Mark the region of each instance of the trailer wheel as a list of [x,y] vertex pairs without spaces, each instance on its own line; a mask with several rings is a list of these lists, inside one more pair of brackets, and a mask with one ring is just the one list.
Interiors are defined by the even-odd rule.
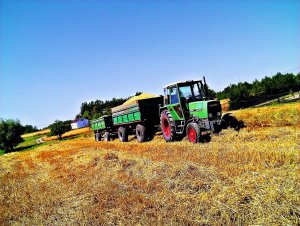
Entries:
[[95,136],[95,141],[98,141],[96,142],[101,141],[101,135],[99,131],[96,131]]
[[110,136],[109,132],[105,132],[104,135],[104,141],[110,141]]
[[170,142],[175,140],[176,131],[175,130],[175,123],[171,115],[168,110],[163,110],[161,114],[161,125],[162,131],[164,138],[167,142]]
[[138,124],[137,123],[136,130],[136,136],[139,142],[144,142],[146,139],[146,129],[144,125]]
[[198,143],[200,140],[200,128],[198,124],[193,122],[192,122],[188,124],[186,128],[187,137],[190,142],[194,143]]
[[125,127],[119,127],[118,130],[118,136],[120,141],[123,142],[127,142],[128,140],[128,134]]

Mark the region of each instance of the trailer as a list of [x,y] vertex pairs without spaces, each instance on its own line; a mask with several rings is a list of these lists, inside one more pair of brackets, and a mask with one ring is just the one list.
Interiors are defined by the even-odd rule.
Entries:
[[112,108],[112,115],[113,125],[120,141],[124,142],[128,142],[128,135],[135,134],[139,142],[143,142],[151,138],[158,129],[160,122],[159,111],[160,107],[163,103],[163,97],[161,96],[142,99],[138,99],[128,104],[125,104]]
[[114,133],[114,127],[112,121],[112,116],[105,115],[97,119],[93,120],[90,121],[90,129],[94,131],[95,139],[96,141],[100,141],[103,136],[104,141],[109,141],[111,137]]

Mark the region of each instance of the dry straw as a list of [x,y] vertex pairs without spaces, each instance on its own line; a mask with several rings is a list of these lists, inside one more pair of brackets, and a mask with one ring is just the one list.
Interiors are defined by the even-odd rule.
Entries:
[[213,137],[210,143],[193,145],[184,139],[182,142],[166,143],[160,135],[156,136],[153,141],[140,144],[132,137],[130,143],[121,143],[117,140],[110,142],[94,142],[92,135],[62,142],[55,141],[32,151],[4,155],[0,157],[0,224],[34,225],[74,225],[78,224],[97,225],[130,225],[134,224],[149,225],[296,225],[300,223],[300,199],[299,152],[300,148],[299,105],[291,104],[279,106],[245,110],[234,112],[240,119],[244,119],[248,127],[238,132],[229,129],[222,131],[220,135]]

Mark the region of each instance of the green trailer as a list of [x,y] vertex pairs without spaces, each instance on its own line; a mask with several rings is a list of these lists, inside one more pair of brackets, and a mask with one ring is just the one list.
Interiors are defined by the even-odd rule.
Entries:
[[135,134],[139,142],[143,142],[152,137],[158,129],[160,122],[159,111],[160,107],[163,103],[163,96],[144,99],[136,100],[132,103],[125,105],[121,105],[112,109],[112,120],[115,130],[119,137],[120,141],[124,142],[128,141],[128,134]]
[[109,141],[111,136],[114,132],[114,127],[112,121],[112,116],[108,116],[106,115],[99,118],[90,121],[90,127],[92,131],[93,129],[95,136],[95,140],[100,141],[102,137],[103,137],[105,141]]

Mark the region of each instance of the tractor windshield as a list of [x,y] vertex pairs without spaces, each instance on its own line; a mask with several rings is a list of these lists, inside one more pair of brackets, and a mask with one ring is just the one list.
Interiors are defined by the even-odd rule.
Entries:
[[200,101],[204,99],[205,97],[204,93],[203,92],[198,83],[193,83],[195,84],[191,84],[179,86],[179,90],[180,98],[184,99],[188,102],[196,101]]

